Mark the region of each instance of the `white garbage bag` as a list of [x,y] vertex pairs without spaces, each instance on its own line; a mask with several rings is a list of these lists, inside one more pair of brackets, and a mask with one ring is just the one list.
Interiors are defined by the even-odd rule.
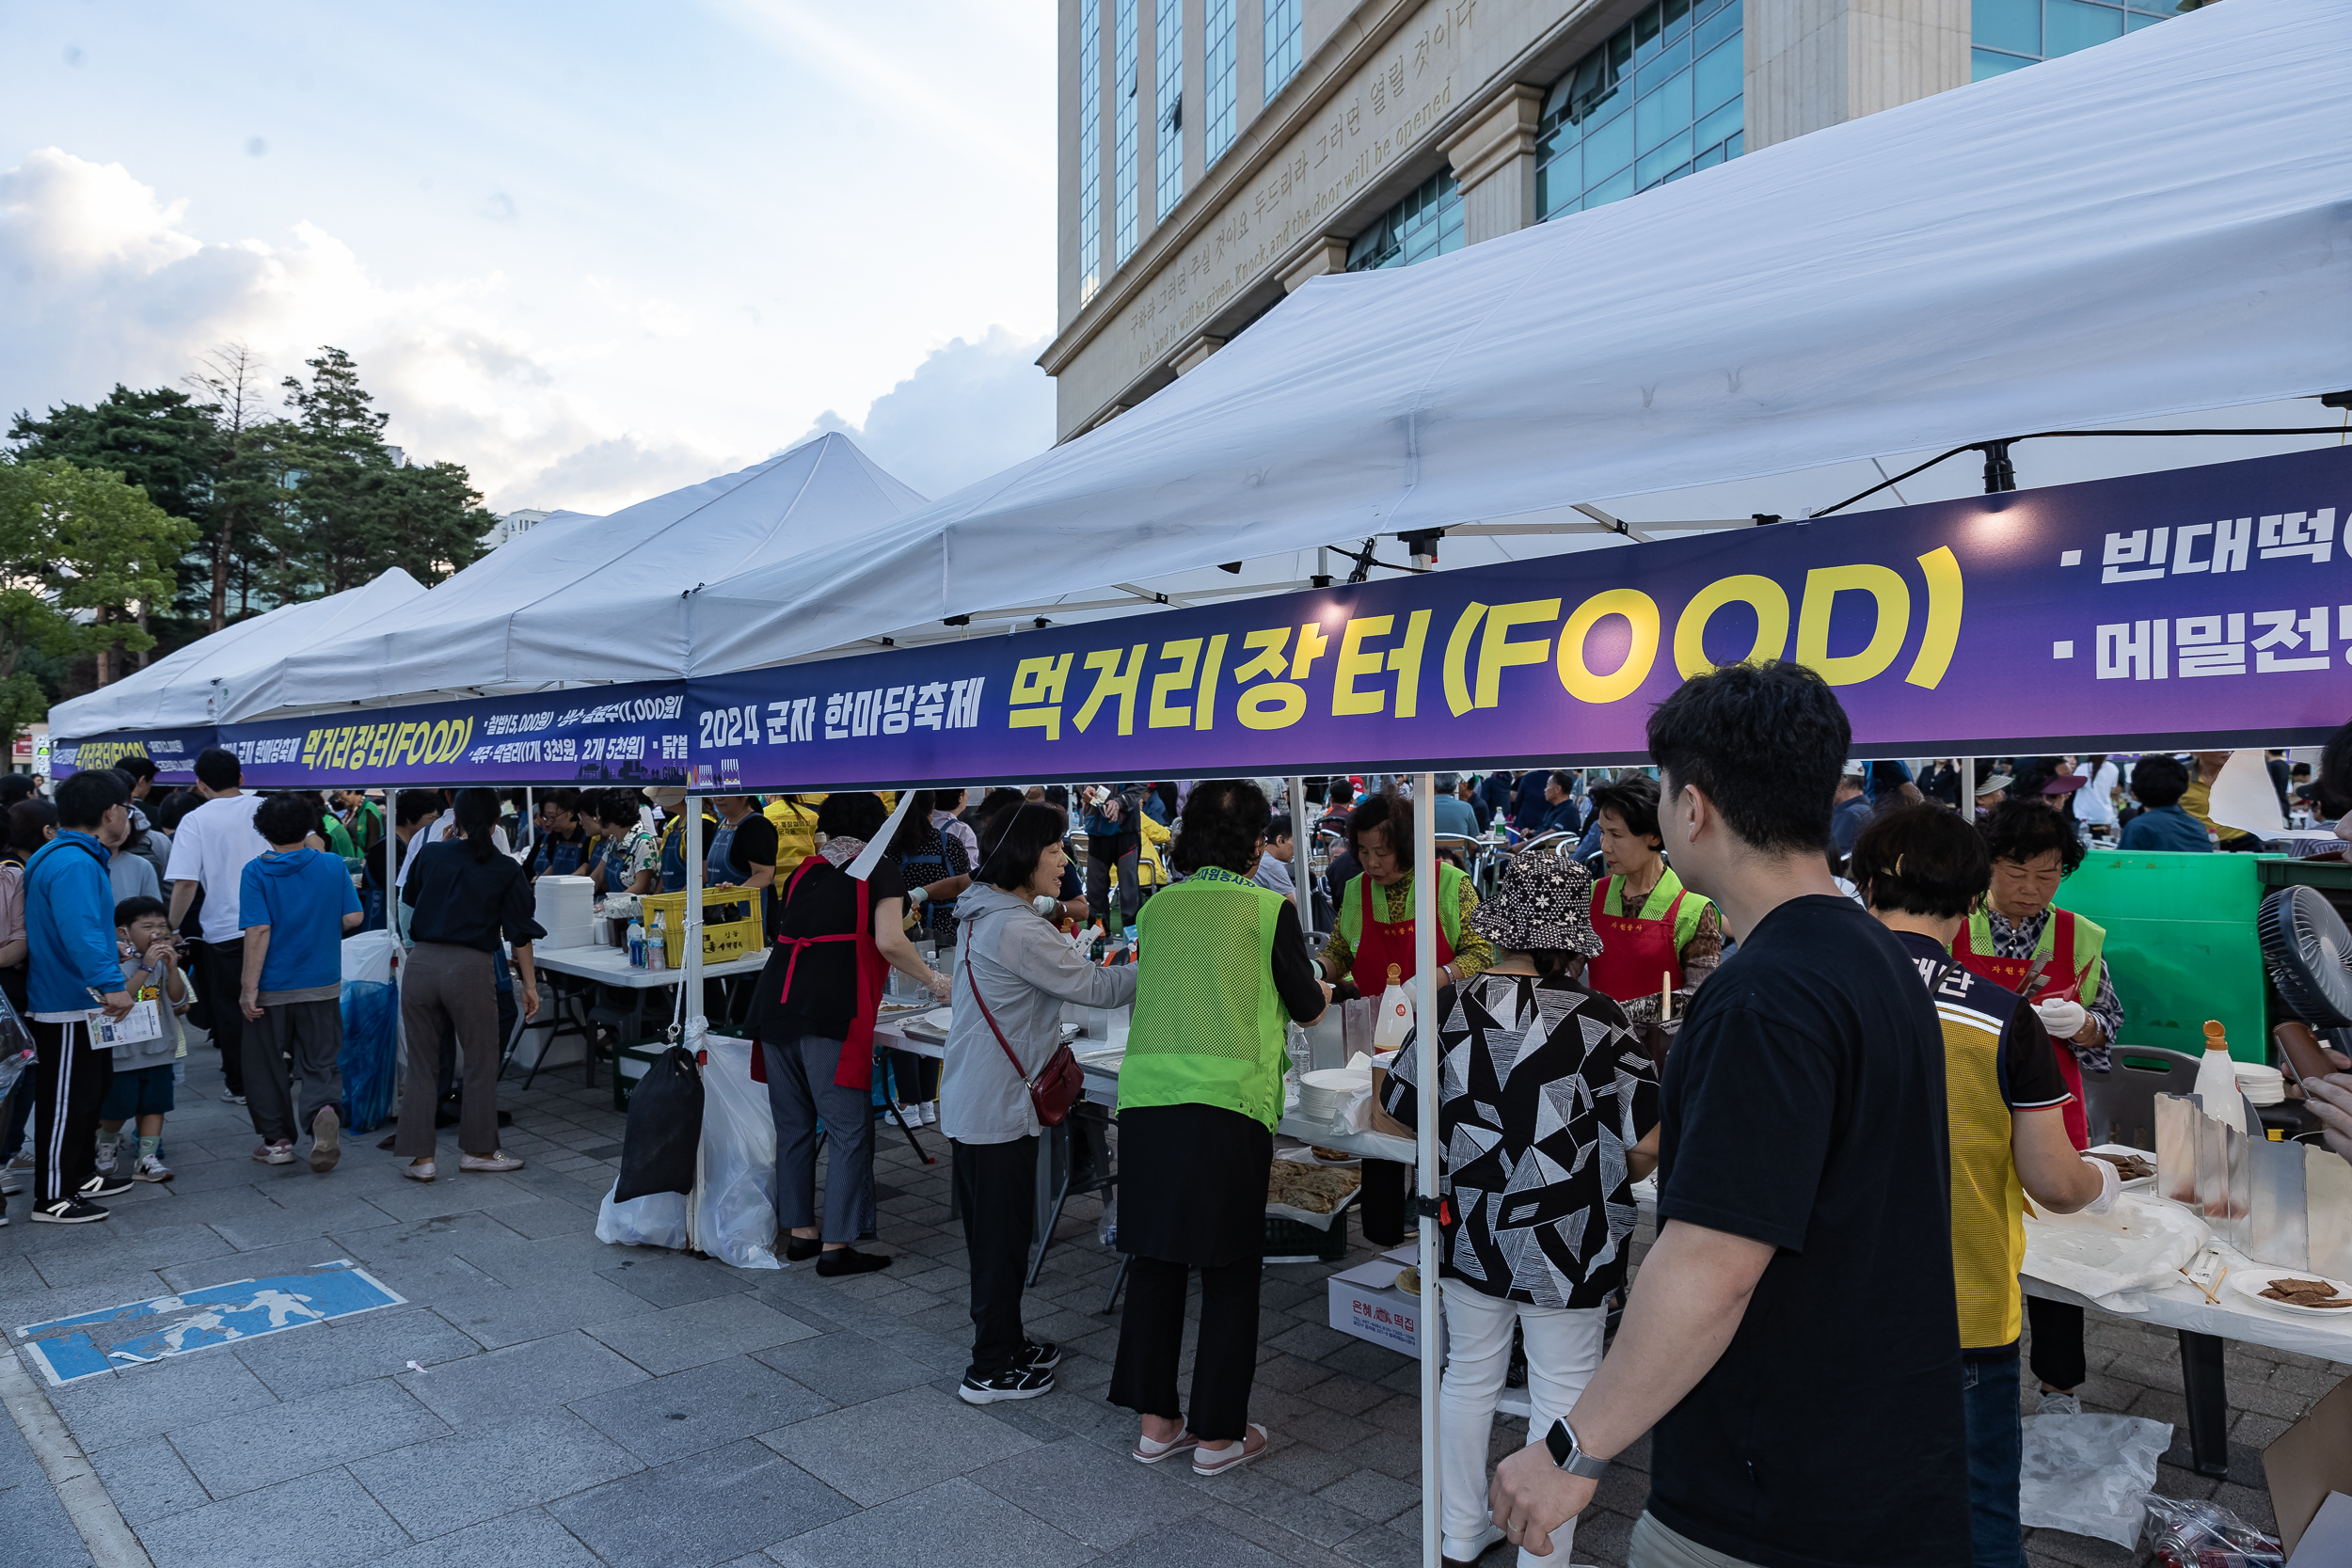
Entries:
[[700,1173],[695,1197],[694,1232],[697,1244],[708,1254],[739,1268],[777,1269],[783,1266],[776,1255],[775,1130],[765,1086],[750,1080],[751,1041],[711,1033],[702,1037],[708,1063],[702,1073],[705,1092]]
[[2140,1532],[2145,1507],[2142,1497],[2153,1488],[2158,1459],[2170,1446],[2173,1429],[2169,1423],[2121,1415],[2038,1416],[2024,1419],[2019,1517],[2027,1528],[2055,1528],[2134,1548]]
[[601,1202],[595,1233],[599,1241],[611,1244],[645,1245],[682,1250],[688,1245],[687,1218],[688,1195],[679,1192],[657,1193],[616,1204],[612,1194],[617,1189],[617,1179]]

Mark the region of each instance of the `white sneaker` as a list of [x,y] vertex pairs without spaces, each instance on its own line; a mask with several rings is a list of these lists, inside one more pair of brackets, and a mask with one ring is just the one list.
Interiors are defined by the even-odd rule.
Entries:
[[257,1162],[275,1165],[292,1164],[294,1159],[294,1146],[290,1140],[278,1140],[264,1143],[255,1148],[252,1158]]
[[102,1132],[98,1137],[94,1161],[94,1169],[101,1174],[112,1175],[116,1168],[119,1146],[118,1140]]
[[936,1125],[938,1121],[938,1110],[936,1101],[924,1101],[920,1106],[923,1123],[927,1125]]
[[147,1155],[141,1157],[132,1174],[135,1180],[156,1183],[167,1182],[174,1179],[174,1175],[156,1155]]
[[2084,1414],[2079,1397],[2075,1392],[2041,1391],[2037,1414],[2044,1416],[2054,1415],[2079,1416]]

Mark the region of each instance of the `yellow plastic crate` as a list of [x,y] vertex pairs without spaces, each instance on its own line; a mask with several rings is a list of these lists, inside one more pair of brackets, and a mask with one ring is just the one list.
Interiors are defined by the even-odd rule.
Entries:
[[[762,947],[761,890],[738,887],[702,889],[704,961],[721,962],[756,953]],[[645,895],[639,897],[639,918],[650,937],[656,911],[661,912],[664,925],[666,965],[675,970],[682,965],[684,951],[684,915],[688,895],[683,893]]]

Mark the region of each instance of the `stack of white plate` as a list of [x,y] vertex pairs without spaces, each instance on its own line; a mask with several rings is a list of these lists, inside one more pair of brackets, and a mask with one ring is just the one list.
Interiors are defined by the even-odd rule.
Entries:
[[1371,1090],[1370,1071],[1346,1069],[1329,1069],[1305,1073],[1300,1080],[1298,1110],[1303,1117],[1319,1121],[1332,1121],[1344,1115],[1351,1100]]
[[2275,1105],[2284,1102],[2284,1079],[2280,1069],[2258,1064],[2239,1062],[2233,1065],[2239,1087],[2248,1101],[2257,1107]]

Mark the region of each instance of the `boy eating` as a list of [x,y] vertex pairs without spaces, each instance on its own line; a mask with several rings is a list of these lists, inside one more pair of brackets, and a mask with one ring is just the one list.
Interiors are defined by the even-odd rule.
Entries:
[[101,1109],[96,1168],[103,1175],[115,1170],[121,1128],[135,1117],[138,1155],[131,1176],[137,1180],[158,1183],[172,1180],[173,1173],[160,1161],[159,1147],[164,1118],[175,1106],[175,1061],[185,1053],[179,1020],[191,1000],[172,937],[167,906],[158,898],[141,895],[120,901],[115,908],[116,934],[126,988],[135,999],[155,1001],[164,1029],[156,1039],[114,1046],[114,1075]]

